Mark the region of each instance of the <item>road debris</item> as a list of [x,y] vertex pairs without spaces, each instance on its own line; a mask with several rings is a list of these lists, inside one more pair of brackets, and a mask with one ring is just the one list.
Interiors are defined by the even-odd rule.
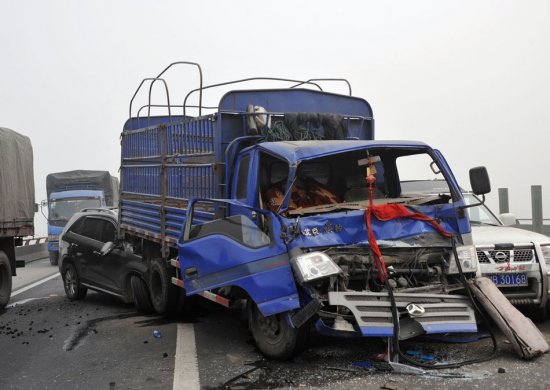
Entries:
[[510,302],[502,293],[491,280],[485,277],[479,277],[472,280],[468,281],[474,294],[478,300],[508,339],[519,356],[524,359],[531,359],[542,355],[547,352],[550,348],[547,342],[542,334],[532,321],[526,317],[517,309]]

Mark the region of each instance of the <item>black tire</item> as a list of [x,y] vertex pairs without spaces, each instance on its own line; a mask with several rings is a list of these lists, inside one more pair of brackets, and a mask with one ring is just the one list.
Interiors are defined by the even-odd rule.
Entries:
[[49,252],[49,256],[50,264],[54,266],[57,265],[58,265],[59,256],[59,252]]
[[148,288],[144,280],[142,280],[138,275],[132,275],[130,280],[133,293],[133,298],[134,304],[137,310],[143,313],[148,314],[154,312],[154,308],[152,305],[150,297]]
[[4,308],[8,303],[10,299],[12,287],[12,272],[10,262],[9,260],[3,251],[0,251],[0,310]]
[[84,299],[87,293],[87,288],[81,285],[78,274],[76,268],[73,263],[69,262],[65,267],[62,275],[64,287],[67,297],[71,300],[80,300]]
[[309,324],[306,324],[300,328],[294,328],[289,325],[284,315],[280,314],[264,317],[259,310],[256,304],[251,300],[248,301],[248,311],[249,327],[258,348],[265,357],[280,360],[285,360],[297,355],[306,347],[309,337]]
[[171,280],[171,276],[168,270],[167,262],[161,259],[155,259],[151,261],[149,273],[149,286],[152,305],[157,313],[162,315],[174,311],[178,302],[178,287],[172,284]]
[[547,317],[548,311],[547,305],[543,306],[545,307],[540,307],[532,308],[528,313],[529,318],[531,318],[533,322],[537,323],[541,323],[545,321]]

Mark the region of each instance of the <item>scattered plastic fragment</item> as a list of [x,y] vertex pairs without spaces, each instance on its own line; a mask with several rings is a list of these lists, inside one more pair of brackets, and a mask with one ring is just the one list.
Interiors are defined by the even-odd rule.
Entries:
[[356,361],[358,362],[353,362],[352,365],[359,368],[373,368],[373,366],[372,362],[368,361]]
[[435,356],[431,355],[422,355],[418,358],[420,358],[420,360],[424,361],[431,362],[435,361]]
[[498,368],[498,373],[506,373],[506,369],[501,367]]
[[154,337],[157,338],[161,338],[161,333],[160,331],[155,329],[153,332]]

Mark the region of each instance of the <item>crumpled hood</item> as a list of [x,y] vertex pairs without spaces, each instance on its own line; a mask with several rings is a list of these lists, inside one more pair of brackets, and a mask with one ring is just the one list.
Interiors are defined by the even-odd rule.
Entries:
[[[297,226],[300,231],[290,244],[290,248],[296,246],[309,248],[333,246],[346,246],[350,245],[369,246],[368,235],[365,218],[365,210],[352,210],[308,216],[304,216],[299,219]],[[442,237],[428,222],[404,218],[399,218],[387,221],[381,221],[372,216],[372,227],[374,235],[380,246],[450,246],[450,240]],[[459,229],[453,208],[448,205],[440,207],[416,207],[417,210],[432,218],[437,219],[445,230],[452,234],[459,234]],[[294,226],[297,219],[286,219],[284,223],[288,226]]]
[[533,242],[546,243],[550,244],[550,237],[541,234],[518,228],[506,226],[493,226],[486,225],[482,226],[472,226],[472,232],[473,240],[475,245],[486,245],[505,244],[505,243],[517,245],[527,245]]

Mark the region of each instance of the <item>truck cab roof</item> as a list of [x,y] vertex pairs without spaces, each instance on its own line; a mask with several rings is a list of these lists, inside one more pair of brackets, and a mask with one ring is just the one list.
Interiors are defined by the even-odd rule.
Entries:
[[359,150],[370,147],[392,147],[415,148],[426,149],[430,147],[423,142],[413,141],[391,141],[347,140],[328,140],[326,141],[289,141],[265,142],[258,145],[258,148],[264,151],[287,161],[291,164],[295,164],[301,161],[355,150]]

